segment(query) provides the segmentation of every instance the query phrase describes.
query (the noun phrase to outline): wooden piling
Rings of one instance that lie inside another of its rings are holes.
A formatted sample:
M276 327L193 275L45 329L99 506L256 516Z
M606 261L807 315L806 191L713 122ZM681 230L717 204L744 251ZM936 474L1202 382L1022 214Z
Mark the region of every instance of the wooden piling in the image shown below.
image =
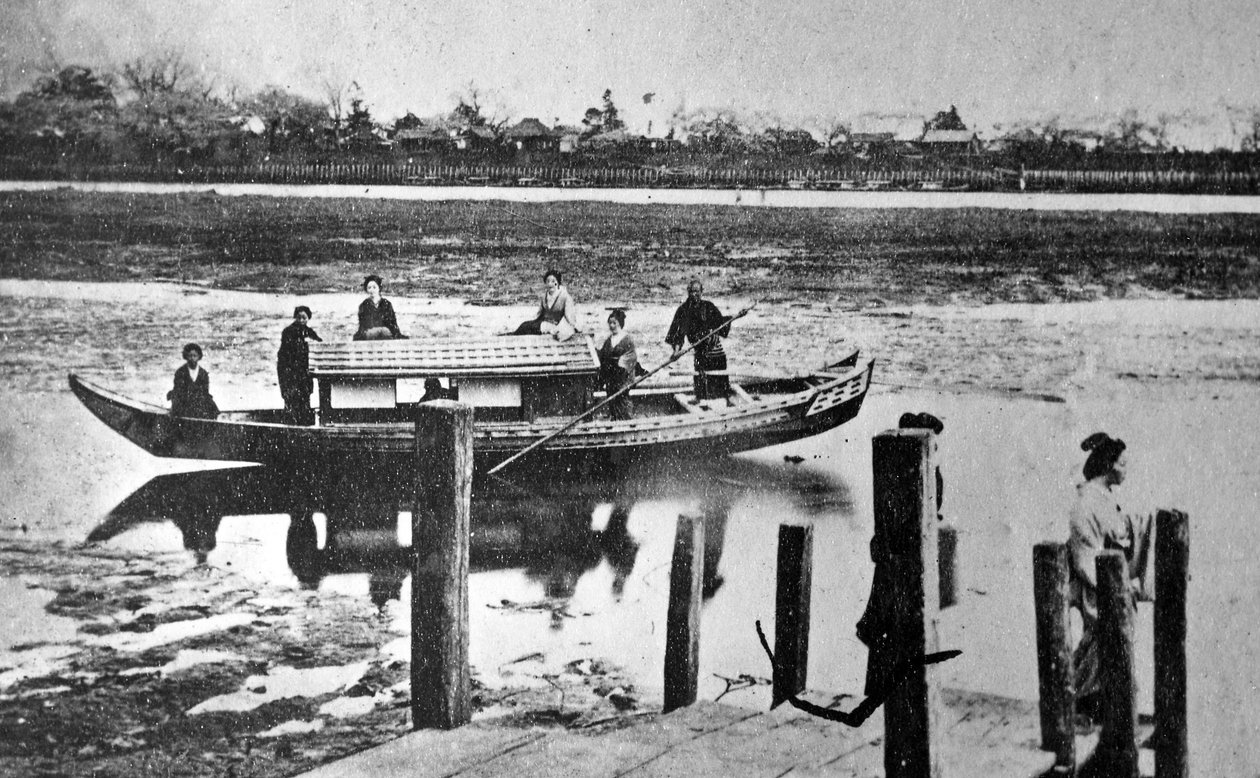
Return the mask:
M808 648L809 641L813 532L812 526L780 525L778 536L775 631L772 708L776 707L788 698L805 690L807 682Z
M935 778L940 775L942 702L936 666L922 664L922 656L938 651L938 573L937 550L938 533L935 494L934 436L927 430L889 430L873 438L873 483L875 534L886 542L892 612L888 614L900 655L909 661L885 702L884 766L887 778Z
M469 609L468 593L470 505L473 465L473 408L447 399L416 406L415 445L416 484L412 539L413 559L412 592L411 705L413 728L450 729L468 723L471 715L470 674L468 651Z
M1069 583L1070 563L1069 550L1064 543L1045 542L1035 545L1033 553L1034 590L1039 688L1041 748L1056 753L1056 767L1069 769L1075 766L1074 699L1074 679L1069 627Z
M1156 516L1154 634L1155 675L1154 684L1155 719L1158 735L1155 750L1155 778L1185 778L1189 775L1188 762L1187 705L1186 605L1189 574L1189 520L1186 513L1174 510L1159 510Z
M670 589L666 627L666 644L664 666L664 713L691 705L696 701L698 692L700 609L702 593L704 538L704 525L701 516L680 516L678 520L670 576Z
M938 537L939 603L941 610L957 604L960 586L958 577L957 560L957 548L959 533L957 527L950 523L946 522L939 524Z
M1103 711L1102 731L1093 759L1101 762L1106 775L1118 778L1138 778L1136 683L1133 631L1134 612L1131 602L1131 591L1126 561L1121 551L1106 551L1098 554L1096 561L1098 618L1097 631Z

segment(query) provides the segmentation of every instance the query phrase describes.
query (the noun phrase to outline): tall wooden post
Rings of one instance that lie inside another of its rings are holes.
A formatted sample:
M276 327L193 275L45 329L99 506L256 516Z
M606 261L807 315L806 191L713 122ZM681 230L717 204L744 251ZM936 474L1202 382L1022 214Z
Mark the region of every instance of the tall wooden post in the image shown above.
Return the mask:
M957 527L947 522L939 523L938 554L940 608L944 609L958 604L960 585L959 581L957 551L959 533Z
M1156 517L1155 558L1154 652L1155 656L1155 720L1158 731L1158 739L1155 750L1155 778L1186 778L1188 774L1186 616L1189 551L1189 518L1183 511L1160 510Z
M1131 590L1125 557L1118 551L1105 551L1098 555L1096 561L1098 622L1097 626L1103 713L1103 724L1098 745L1093 758L1102 762L1106 775L1118 778L1138 778L1136 683L1133 631L1134 610L1131 604Z
M937 619L939 602L937 548L938 538L935 495L934 436L927 430L889 430L873 438L873 484L875 535L883 543L891 588L888 600L893 611L888 614L899 656L907 663L906 672L890 690L885 705L885 771L887 778L935 778L940 775L941 698L936 666L923 665L922 656L938 651Z
M812 526L780 525L778 535L775 634L772 707L776 707L788 698L805 690L807 682L808 648L809 641L813 532Z
M1069 551L1064 543L1038 543L1034 548L1033 557L1041 737L1041 749L1056 752L1056 767L1064 773L1075 767L1074 682L1069 626Z
M416 485L413 530L411 705L413 728L453 728L468 723L471 717L470 674L468 651L469 611L468 579L469 567L470 507L473 466L473 428L472 407L451 401L443 400L420 404L416 409L415 444Z
M666 627L666 646L664 664L664 712L691 705L696 701L698 692L700 611L704 562L704 525L701 516L680 516L678 520L670 576L670 589Z

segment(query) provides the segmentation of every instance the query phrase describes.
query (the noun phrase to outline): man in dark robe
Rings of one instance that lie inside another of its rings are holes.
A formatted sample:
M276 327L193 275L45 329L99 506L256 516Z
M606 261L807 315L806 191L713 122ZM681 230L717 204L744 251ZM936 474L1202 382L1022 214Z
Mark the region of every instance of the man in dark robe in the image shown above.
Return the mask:
M698 344L694 350L694 364L695 370L694 387L697 400L726 398L730 390L726 356L720 339L729 336L730 324L714 303L702 298L703 288L699 279L693 279L688 286L688 299L677 309L665 340L677 354L683 349L685 343ZM708 333L720 327L719 332L706 340L699 342Z
M277 358L277 370L280 389L287 413L292 424L308 426L314 422L310 399L313 389L313 382L309 374L309 340L322 341L316 332L307 325L312 315L310 308L299 305L294 312L294 321L283 330Z

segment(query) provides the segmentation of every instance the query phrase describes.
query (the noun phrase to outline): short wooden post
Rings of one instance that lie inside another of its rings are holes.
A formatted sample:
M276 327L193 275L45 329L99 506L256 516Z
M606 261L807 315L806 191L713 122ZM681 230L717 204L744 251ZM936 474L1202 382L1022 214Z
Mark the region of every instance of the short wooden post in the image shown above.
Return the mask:
M892 612L889 616L895 641L903 650L897 653L910 661L885 701L885 738L884 761L886 778L935 778L941 775L940 725L942 704L936 666L922 664L922 656L938 651L937 619L939 602L937 549L938 535L935 494L934 436L927 430L888 430L873 438L873 484L875 534L886 541Z
M1096 561L1098 621L1097 627L1103 714L1102 732L1093 758L1102 762L1106 775L1118 778L1138 778L1136 683L1133 631L1133 613L1126 560L1120 551L1105 551L1098 555Z
M1154 634L1155 674L1154 687L1155 719L1158 735L1155 751L1155 778L1186 778L1188 774L1186 610L1189 552L1189 520L1186 513L1174 510L1159 510L1156 516Z
M1056 752L1056 767L1073 769L1075 765L1074 696L1073 666L1069 627L1069 583L1070 561L1068 548L1063 543L1046 542L1035 545L1033 554L1034 590L1039 686L1041 749Z
M772 707L776 707L788 698L805 690L807 679L812 564L813 526L780 525L778 536L775 631Z
M413 530L411 705L413 729L432 728L449 729L468 723L471 716L470 675L468 652L469 610L468 588L471 486L473 470L473 422L472 407L445 399L417 405L415 426L416 482Z
M700 611L702 591L704 540L704 526L702 518L695 516L680 516L678 520L670 577L670 589L666 627L666 644L664 666L664 712L691 705L696 701L698 692Z

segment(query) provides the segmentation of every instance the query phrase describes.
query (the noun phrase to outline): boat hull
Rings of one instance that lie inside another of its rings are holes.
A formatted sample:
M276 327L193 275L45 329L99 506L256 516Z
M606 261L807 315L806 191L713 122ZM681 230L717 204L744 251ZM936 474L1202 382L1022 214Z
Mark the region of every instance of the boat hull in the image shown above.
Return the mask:
M800 379L802 389L762 400L748 400L729 407L620 421L600 420L585 422L525 457L532 466L590 467L629 459L726 455L806 438L839 426L857 416L869 386L873 365L870 361L835 372L822 372ZM174 417L164 408L132 400L70 375L70 389L93 414L130 441L155 456L282 465L316 461L398 459L412 456L415 444L414 426L406 424L354 424L305 427L282 423L279 411L228 412L213 420ZM474 434L474 461L479 470L495 465L561 427L563 419L530 423L477 423Z

